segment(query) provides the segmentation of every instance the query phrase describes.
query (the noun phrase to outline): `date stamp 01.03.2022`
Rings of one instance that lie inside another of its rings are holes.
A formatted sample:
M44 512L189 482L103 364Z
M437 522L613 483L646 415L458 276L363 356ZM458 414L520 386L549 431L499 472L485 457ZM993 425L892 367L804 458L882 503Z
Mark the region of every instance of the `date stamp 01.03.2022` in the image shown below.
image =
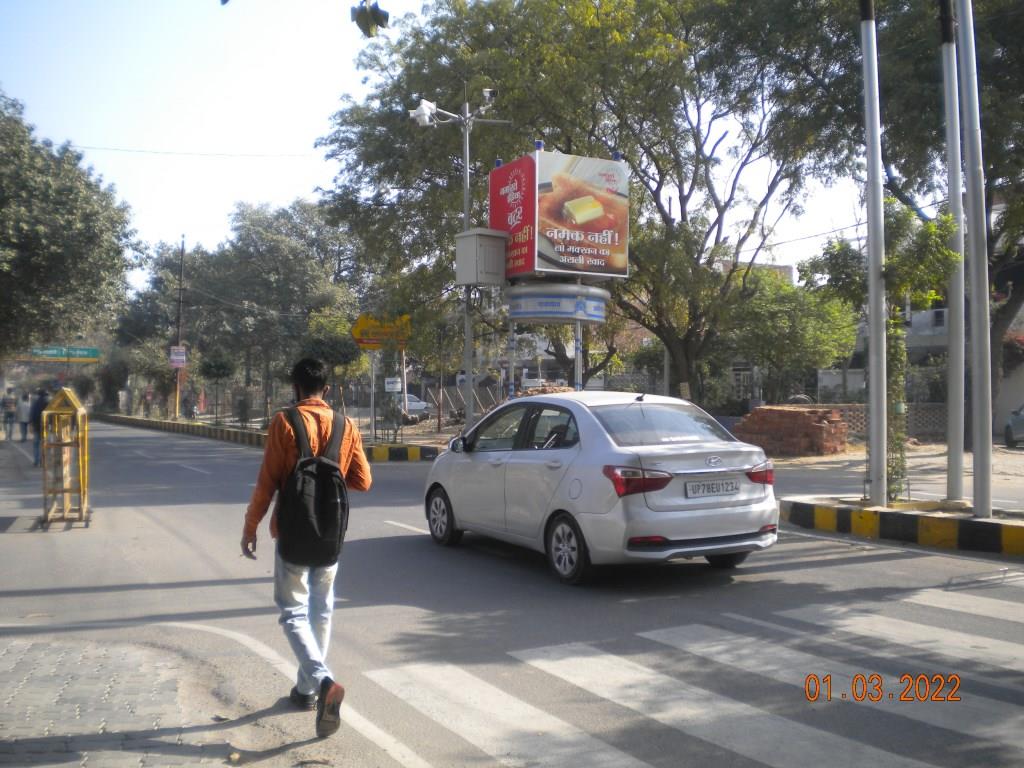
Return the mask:
M811 702L841 700L860 702L881 702L885 701L904 702L956 702L961 700L959 694L961 679L958 674L901 674L897 683L881 674L855 674L850 679L835 677L830 674L819 675L814 673L806 675L804 689L806 699Z

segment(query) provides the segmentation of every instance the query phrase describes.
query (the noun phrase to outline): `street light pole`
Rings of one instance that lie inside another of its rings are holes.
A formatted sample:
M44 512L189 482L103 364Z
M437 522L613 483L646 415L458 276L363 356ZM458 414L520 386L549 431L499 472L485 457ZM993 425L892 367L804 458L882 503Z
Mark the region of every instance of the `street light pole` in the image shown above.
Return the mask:
M465 371L464 388L465 414L465 426L467 430L472 425L475 408L474 396L473 363L474 340L471 310L472 286L465 285L463 370ZM470 133L472 125L468 100L463 103L462 116L463 154L463 231L470 230Z
M182 234L179 263L179 277L177 311L176 326L176 345L180 348L182 341L182 315L183 293L184 254L185 248L185 236ZM178 420L180 413L180 395L182 368L175 368L175 397L173 419Z
M432 125L456 122L461 125L463 134L463 232L470 229L471 196L470 191L470 135L473 125L478 122L484 124L511 124L510 120L490 119L482 119L481 116L490 109L495 93L492 89L484 89L484 104L471 112L468 99L464 102L460 114L452 113L438 107L432 102L422 99L417 109L409 111L410 117L423 127ZM465 286L463 369L465 373L463 388L467 429L472 426L475 409L473 371L473 359L474 343L471 313L472 286Z

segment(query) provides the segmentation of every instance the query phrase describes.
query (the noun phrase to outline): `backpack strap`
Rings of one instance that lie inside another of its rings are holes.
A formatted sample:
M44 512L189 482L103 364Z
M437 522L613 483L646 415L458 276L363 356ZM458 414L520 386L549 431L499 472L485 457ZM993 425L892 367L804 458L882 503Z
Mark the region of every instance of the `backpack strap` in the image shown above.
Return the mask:
M310 445L309 438L301 415L296 407L290 407L284 411L285 417L294 430L296 444L299 454L299 459L307 458L311 458L313 455Z
M337 460L340 464L340 447L347 425L347 419L339 412L335 411L333 420L331 433L328 446L326 450L322 455L333 461ZM338 427L340 420L340 430Z

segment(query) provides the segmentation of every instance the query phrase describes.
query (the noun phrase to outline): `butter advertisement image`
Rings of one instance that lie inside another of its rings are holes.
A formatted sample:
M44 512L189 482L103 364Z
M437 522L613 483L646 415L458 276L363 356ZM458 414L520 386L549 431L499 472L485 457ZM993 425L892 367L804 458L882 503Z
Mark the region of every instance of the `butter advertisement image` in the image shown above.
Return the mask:
M491 171L489 178L489 228L510 233L506 245L506 278L530 275L536 273L536 195L537 191L536 162L534 155L526 155Z
M537 272L584 273L597 276L627 277L628 269L629 184L626 165L617 161L583 157L552 152L537 152Z

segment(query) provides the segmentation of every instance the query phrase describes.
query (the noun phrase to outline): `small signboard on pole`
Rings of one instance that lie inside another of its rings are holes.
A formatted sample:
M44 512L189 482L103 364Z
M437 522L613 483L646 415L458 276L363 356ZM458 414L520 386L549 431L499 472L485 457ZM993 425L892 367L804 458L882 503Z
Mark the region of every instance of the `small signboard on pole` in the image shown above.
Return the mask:
M386 377L384 380L386 392L393 392L397 393L402 391L402 382L401 377Z
M171 346L169 360L172 368L184 368L186 365L186 348L183 346Z

